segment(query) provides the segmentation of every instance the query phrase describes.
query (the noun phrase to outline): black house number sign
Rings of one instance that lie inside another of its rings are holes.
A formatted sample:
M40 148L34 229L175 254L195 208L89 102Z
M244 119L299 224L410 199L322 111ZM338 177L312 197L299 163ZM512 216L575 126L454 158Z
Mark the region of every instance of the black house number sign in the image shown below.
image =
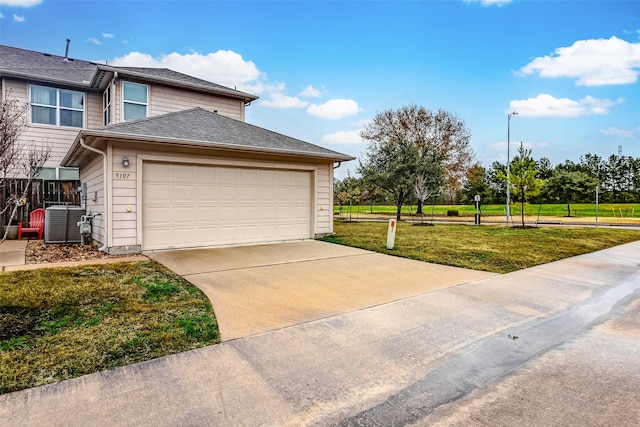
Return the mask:
M129 179L130 177L130 173L116 172L115 174L115 178L118 179Z

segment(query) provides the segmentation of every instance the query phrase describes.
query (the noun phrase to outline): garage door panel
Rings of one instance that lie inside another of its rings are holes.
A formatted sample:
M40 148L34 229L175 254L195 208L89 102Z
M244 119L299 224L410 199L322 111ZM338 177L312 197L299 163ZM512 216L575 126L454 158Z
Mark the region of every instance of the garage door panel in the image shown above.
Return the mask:
M144 162L143 170L143 248L147 250L171 248L225 245L311 238L311 172L291 170L255 169L247 168Z
M221 184L231 184L236 185L238 182L238 168L218 168L218 182Z
M184 165L176 164L172 165L170 174L173 182L179 182L194 183L195 181L196 172L194 168L189 165Z
M177 184L172 186L171 193L172 197L171 198L172 202L177 203L181 203L186 202L191 204L193 201L196 194L196 189L192 184L188 185L184 184Z
M276 183L276 171L272 170L258 170L257 175L258 173L258 180L264 185L275 185Z
M149 183L146 188L145 197L146 195L146 200L152 203L169 204L171 198L169 193L165 185Z

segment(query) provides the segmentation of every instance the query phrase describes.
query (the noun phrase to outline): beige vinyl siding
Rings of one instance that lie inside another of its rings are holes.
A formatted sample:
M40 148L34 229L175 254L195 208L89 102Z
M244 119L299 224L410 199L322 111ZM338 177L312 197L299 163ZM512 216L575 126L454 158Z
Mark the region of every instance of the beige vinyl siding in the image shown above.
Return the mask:
M136 220L137 210L137 193L136 189L137 177L137 173L136 154L130 150L122 148L114 148L111 152L111 176L108 178L112 181L111 190L111 205L112 209L110 218L111 224L111 245L116 247L123 246L132 246L136 245L137 237L137 224ZM122 160L126 154L130 162L128 167L123 167Z
M332 179L331 177L333 169L331 164L325 164L323 165L318 165L316 175L316 181L315 185L316 189L316 229L315 233L318 234L333 233L332 197L331 193L332 187Z
M98 128L103 126L103 107L102 92L98 93L94 92L89 92L86 97L87 101L85 109L85 128L90 129Z
M150 87L150 115L154 116L198 107L211 111L217 110L221 115L239 120L243 120L244 101L231 99L210 94L177 89L155 85Z
M87 214L101 213L103 216L102 218L95 218L92 222L92 238L100 243L104 243L104 197L103 160L103 156L96 156L88 164L84 165L81 171L80 178L82 182L87 184L87 195L86 210ZM94 202L93 197L97 191L97 198Z

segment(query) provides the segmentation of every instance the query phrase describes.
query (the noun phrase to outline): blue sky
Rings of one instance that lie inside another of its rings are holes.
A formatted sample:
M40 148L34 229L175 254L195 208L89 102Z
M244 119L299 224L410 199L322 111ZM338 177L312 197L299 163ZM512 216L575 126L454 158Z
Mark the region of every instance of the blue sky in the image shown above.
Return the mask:
M63 55L66 37L71 39L70 57L119 65L167 67L261 96L247 108L247 122L355 156L362 154L367 146L357 137L361 127L379 111L413 103L433 110L444 109L463 118L472 135L471 143L478 160L485 165L506 160L507 113L514 110L520 113L511 119L512 154L522 140L536 158L547 157L555 164L568 159L575 161L588 152L604 156L617 153L620 145L624 155L640 156L640 1L451 0L432 1L130 1L0 0L0 44ZM355 161L339 169L338 178L355 171Z

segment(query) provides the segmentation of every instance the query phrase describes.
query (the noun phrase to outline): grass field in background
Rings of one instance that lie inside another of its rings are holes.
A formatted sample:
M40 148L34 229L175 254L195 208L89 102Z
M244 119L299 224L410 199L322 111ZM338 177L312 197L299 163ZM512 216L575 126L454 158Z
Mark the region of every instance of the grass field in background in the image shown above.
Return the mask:
M384 222L354 222L347 223L336 221L334 225L335 236L326 237L323 240L383 253L434 263L500 273L505 273L607 248L634 241L640 240L640 231L619 229L560 227L534 228L516 228L497 225L485 226L438 224L434 226L417 226L404 222L398 224L394 249L390 250L386 249L387 230L388 224Z
M640 204L623 204L601 203L598 207L598 216L604 218L640 218ZM567 213L567 204L527 204L525 206L525 216L543 216L566 217ZM475 215L475 209L473 205L424 205L423 209L424 215L436 215L441 216L446 215L448 210L457 210L460 215ZM395 216L396 206L385 206L353 205L351 209L351 214L375 214L391 216ZM596 204L577 204L571 204L571 216L576 217L596 217ZM499 205L481 205L481 211L483 215L505 215L505 204ZM416 213L417 205L405 205L402 209L403 214ZM512 215L521 215L520 204L513 204L511 208ZM342 215L349 215L349 206L343 206ZM340 213L340 206L334 206L334 213Z

